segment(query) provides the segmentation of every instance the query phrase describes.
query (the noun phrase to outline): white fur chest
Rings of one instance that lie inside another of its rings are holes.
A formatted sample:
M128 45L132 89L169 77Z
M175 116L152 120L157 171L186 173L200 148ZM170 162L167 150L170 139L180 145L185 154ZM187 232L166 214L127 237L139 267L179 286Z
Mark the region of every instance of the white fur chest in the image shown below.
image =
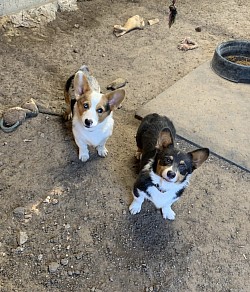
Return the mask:
M177 197L177 193L188 186L190 177L190 175L187 177L185 181L179 184L168 182L158 176L152 172L151 175L152 180L155 186L151 186L147 189L147 193L145 193L147 199L153 202L158 209L163 208L167 205L170 205L179 199L179 197ZM148 193L149 195L146 194Z
M103 122L92 128L86 128L83 124L83 122L79 119L77 115L74 116L72 122L72 128L75 138L85 144L96 147L101 144L110 136L112 135L113 128L114 124L114 121L111 113Z

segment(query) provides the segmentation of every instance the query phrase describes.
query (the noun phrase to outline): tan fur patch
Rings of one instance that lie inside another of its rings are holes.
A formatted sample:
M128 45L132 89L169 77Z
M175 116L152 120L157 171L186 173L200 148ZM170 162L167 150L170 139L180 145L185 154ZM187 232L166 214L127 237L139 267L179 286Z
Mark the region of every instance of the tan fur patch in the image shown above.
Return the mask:
M168 171L175 171L172 168L172 166L164 166L159 164L159 160L157 163L156 172L160 177L163 177L163 173L165 170L166 174ZM176 174L177 178L176 182L174 183L182 183L185 177L184 175L183 175L177 170Z
M100 101L97 105L95 110L96 110L98 117L99 123L101 123L111 112L110 107L108 101L108 99L106 95L103 95ZM81 116L92 107L91 98L91 91L88 91L77 100L78 112L80 116Z
M108 97L107 95L103 95L101 99L100 104L99 102L96 108L96 110L99 116L99 122L101 122L111 113L111 109L110 109ZM98 110L101 109L103 110L102 113L98 113Z
M157 163L156 172L158 175L162 177L163 171L166 170L171 170L171 167L167 166L163 166L159 164L159 160Z
M85 112L90 108L91 108L91 92L89 91L88 90L85 94L80 97L77 101L78 111L80 116L82 116L84 113Z

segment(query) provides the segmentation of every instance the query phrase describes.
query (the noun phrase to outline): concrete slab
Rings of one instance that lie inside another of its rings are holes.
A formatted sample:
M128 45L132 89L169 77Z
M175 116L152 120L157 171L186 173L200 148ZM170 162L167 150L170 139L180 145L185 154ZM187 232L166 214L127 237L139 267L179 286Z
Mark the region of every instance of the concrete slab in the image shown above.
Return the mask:
M28 9L41 6L51 2L53 2L53 0L3 0L5 1L0 1L0 16L5 15L13 14L18 12L24 9Z
M249 146L250 130L250 85L230 82L220 77L210 68L210 61L204 63L149 102L140 108L136 113L136 117L142 118L148 114L155 112L159 114L168 116L174 122L178 135L200 146L207 147L213 152L218 155L249 171L250 171L250 151Z

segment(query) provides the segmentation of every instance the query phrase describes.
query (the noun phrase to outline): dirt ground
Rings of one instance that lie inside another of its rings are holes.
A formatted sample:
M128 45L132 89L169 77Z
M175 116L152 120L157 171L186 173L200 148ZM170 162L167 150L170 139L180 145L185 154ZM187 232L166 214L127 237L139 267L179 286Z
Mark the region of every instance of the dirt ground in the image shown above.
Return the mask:
M72 135L70 122L65 123L60 117L42 114L26 121L14 132L7 134L1 131L0 169L1 173L0 198L0 291L66 291L125 292L156 291L167 292L208 291L247 292L250 288L250 224L249 202L250 174L212 155L209 159L193 176L189 187L179 202L174 205L176 220L172 222L163 220L160 212L149 202L144 203L141 213L133 216L128 213L128 206L132 199L131 189L138 170L134 155L136 147L134 138L139 122L134 117L136 109L159 94L202 63L212 58L215 47L222 41L249 38L250 1L232 0L177 1L178 13L175 25L169 30L167 20L169 3L161 0L129 1L92 0L78 2L79 11L58 13L57 19L43 28L35 29L19 28L13 37L8 29L1 28L0 57L0 92L1 110L21 104L31 97L53 110L61 112L64 105L63 89L66 79L83 64L87 64L105 92L107 84L118 77L127 78L126 97L122 108L114 112L115 124L114 133L108 142L109 156L103 160L92 151L90 160L86 163L80 163ZM159 24L148 26L143 30L135 30L117 39L112 33L114 24L123 24L131 15L140 14L146 21L156 17L160 20ZM184 52L177 49L178 42L188 35L200 45L196 50ZM178 145L182 150L195 148L179 138ZM194 31L200 25L201 32Z

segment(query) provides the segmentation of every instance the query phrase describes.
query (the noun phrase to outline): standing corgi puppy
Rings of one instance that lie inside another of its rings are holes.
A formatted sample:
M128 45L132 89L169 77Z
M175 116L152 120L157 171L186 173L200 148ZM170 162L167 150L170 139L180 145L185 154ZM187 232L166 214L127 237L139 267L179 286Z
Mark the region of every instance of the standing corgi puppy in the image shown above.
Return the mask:
M199 149L188 153L178 150L174 145L174 141L176 133L174 125L167 117L156 114L150 114L142 120L137 132L136 139L138 148L136 156L141 159L140 166L141 170L133 188L133 193L134 199L129 208L131 214L139 213L144 199L148 199L154 203L156 207L162 210L163 219L175 220L175 214L170 206L179 199L188 185L192 172L199 167L209 157L209 149L205 148Z
M106 157L108 152L105 146L106 141L112 134L114 122L113 117L113 110L121 104L125 96L125 91L121 89L105 94L101 94L99 85L95 78L89 74L88 66L83 65L76 74L71 76L66 82L64 94L66 103L68 107L65 113L65 118L69 120L72 116L72 128L75 141L79 149L79 159L84 162L89 159L88 145L96 148L99 156Z

